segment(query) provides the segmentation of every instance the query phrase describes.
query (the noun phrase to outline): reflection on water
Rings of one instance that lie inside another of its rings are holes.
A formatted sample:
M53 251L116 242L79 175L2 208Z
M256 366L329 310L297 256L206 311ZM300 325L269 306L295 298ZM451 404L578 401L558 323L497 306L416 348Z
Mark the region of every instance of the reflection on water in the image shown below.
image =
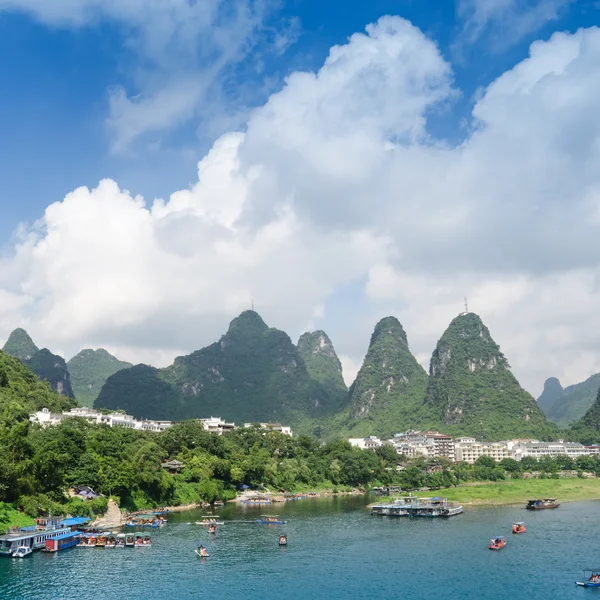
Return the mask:
M75 548L55 554L37 553L25 560L0 559L0 599L138 599L230 598L243 596L247 600L298 596L331 600L361 598L462 599L505 598L522 600L578 598L594 590L576 589L574 582L584 568L600 568L597 542L600 519L600 502L563 504L558 510L530 513L516 507L467 509L465 514L446 520L432 520L372 517L364 508L367 500L361 496L303 500L264 507L240 507L230 504L214 512L231 523L218 527L216 534L209 534L206 527L193 525L206 510L170 514L167 527L152 531L152 548L100 549ZM281 515L287 525L257 525L253 520L265 512ZM490 537L503 534L509 544L498 553L487 550ZM528 532L517 537L509 534L512 522L524 519ZM200 542L207 548L211 558L201 559L193 552ZM282 547L277 543L280 532L288 535L288 546Z

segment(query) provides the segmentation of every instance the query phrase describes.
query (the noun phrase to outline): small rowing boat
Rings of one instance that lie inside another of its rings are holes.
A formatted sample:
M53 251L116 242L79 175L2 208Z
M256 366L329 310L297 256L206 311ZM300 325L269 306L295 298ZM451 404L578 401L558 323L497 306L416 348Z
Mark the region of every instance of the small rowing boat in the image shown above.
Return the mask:
M497 536L499 537L492 538L490 542L489 549L492 550L498 550L503 548L506 546L506 542L504 537L502 536Z
M512 533L514 534L518 534L526 532L525 524L522 522L517 522L513 524L512 529Z
M576 586L587 587L600 587L600 569L596 569L592 570L584 570L583 572L584 576L583 581L576 581Z

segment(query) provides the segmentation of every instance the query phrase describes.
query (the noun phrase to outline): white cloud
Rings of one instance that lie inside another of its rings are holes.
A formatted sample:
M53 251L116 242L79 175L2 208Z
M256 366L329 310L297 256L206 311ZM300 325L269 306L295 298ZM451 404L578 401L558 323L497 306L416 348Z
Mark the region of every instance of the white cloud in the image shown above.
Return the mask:
M92 191L82 187L50 207L34 230L22 232L13 256L4 258L0 272L0 335L25 322L38 343L75 351L84 345L105 345L164 364L172 354L195 349L216 340L230 319L253 300L268 323L297 336L309 321L326 330L335 341L350 379L363 358L374 323L387 314L397 314L407 331L412 350L425 365L436 342L468 296L471 308L482 316L524 385L539 393L544 377L557 374L567 385L600 370L599 301L600 118L596 107L600 88L600 30L594 28L532 44L530 56L491 84L474 107L472 133L460 147L446 147L429 137L427 116L453 98L452 73L434 43L403 19L386 17L333 50L318 73L293 73L282 90L250 116L246 132L223 135L199 165L199 183L149 205L107 180ZM339 321L331 296L364 280L364 299L354 297Z
M463 29L464 42L473 43L483 36L487 36L487 41L492 47L497 49L506 47L516 42L525 36L540 29L548 23L557 20L560 16L574 0L457 0L457 14L465 21Z
M22 11L53 27L79 28L96 26L106 22L116 24L125 37L126 48L135 56L136 69L132 72L124 62L122 71L127 73L127 85L116 85L109 92L110 114L107 122L114 137L113 150L122 151L143 134L167 131L200 114L205 118L211 117L215 108L212 99L219 95L223 70L242 61L256 44L256 34L265 18L275 3L268 0L0 0L0 11ZM272 40L272 52L281 53L297 39L298 27L291 25L283 37Z

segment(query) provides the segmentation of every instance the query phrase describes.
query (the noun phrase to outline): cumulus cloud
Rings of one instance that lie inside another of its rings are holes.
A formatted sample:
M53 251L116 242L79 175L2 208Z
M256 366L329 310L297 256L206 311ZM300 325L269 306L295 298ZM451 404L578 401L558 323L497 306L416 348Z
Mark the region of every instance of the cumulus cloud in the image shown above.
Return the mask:
M329 332L351 378L364 355L374 323L387 314L397 314L407 331L411 348L425 366L435 344L468 295L471 309L482 315L522 382L533 392L539 392L545 376L558 375L566 385L600 370L600 344L595 336L599 295L600 133L597 99L600 89L600 30L593 28L532 44L529 57L489 85L474 108L470 136L458 147L448 147L430 136L427 117L455 98L451 68L432 41L405 20L387 16L332 50L318 73L292 73L281 90L250 116L245 132L222 135L200 163L198 184L148 204L106 179L93 191L82 187L50 207L35 228L21 231L13 254L4 258L0 272L0 334L21 323L29 326L37 341L75 351L84 345L104 345L163 363L176 353L193 350L215 340L236 313L253 302L269 324L287 330L294 340L306 323L313 323ZM363 296L345 300L344 319L338 319L332 298L350 286L361 289Z

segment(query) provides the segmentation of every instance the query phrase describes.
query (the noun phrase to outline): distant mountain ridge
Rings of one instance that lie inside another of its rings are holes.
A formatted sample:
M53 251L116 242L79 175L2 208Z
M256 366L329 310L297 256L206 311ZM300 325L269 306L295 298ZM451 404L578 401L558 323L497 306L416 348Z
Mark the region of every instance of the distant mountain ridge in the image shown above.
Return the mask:
M70 398L74 398L70 377L66 364L63 358L50 352L47 348L39 350L25 329L17 328L10 335L3 348L4 352L22 361L39 377L49 383L53 391Z
M324 364L328 365L316 379L312 377L298 349L284 332L267 326L255 311L245 311L232 321L227 332L218 342L185 356L178 357L171 366L161 369L140 365L120 371L108 379L93 406L100 408L121 408L138 417L177 420L215 415L237 422L270 421L284 421L296 426L312 419L331 414L340 409L347 398L336 390L339 386L335 373L337 357L327 337L325 347L334 352ZM304 338L304 352L312 353L313 342ZM323 366L314 362L310 364L313 374Z
M584 381L567 387L563 389L558 378L550 378L546 380L543 391L538 399L538 403L549 419L560 426L565 427L580 420L594 403L600 386L600 374L595 374Z
M83 406L92 407L104 384L109 377L123 369L133 367L131 363L121 361L112 355L103 348L95 350L89 349L82 350L67 362L67 367L70 374L73 391L76 399Z

